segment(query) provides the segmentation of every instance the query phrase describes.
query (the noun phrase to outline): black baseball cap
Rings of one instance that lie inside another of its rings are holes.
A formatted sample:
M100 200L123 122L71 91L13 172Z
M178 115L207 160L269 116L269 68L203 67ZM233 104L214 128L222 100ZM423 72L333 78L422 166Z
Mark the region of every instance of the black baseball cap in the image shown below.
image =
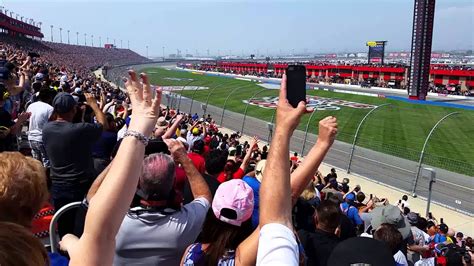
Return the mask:
M339 243L334 249L329 257L327 265L336 266L349 266L354 264L377 265L396 265L391 252L391 251L386 244L378 240L366 237L353 237Z
M77 102L74 100L73 96L69 94L64 92L59 92L54 98L52 104L56 113L62 114L67 113L72 110L76 106Z
M10 76L10 71L5 67L0 67L0 81L8 80Z

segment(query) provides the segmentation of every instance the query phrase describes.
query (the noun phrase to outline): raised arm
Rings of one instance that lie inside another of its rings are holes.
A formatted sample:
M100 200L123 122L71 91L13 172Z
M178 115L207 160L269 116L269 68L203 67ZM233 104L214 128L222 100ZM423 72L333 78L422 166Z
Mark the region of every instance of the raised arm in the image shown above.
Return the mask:
M240 167L243 171L245 171L250 161L251 157L251 155L253 151L258 144L258 137L254 136L251 142L250 147L245 156L243 159L242 163Z
M212 200L212 195L206 182L194 165L192 161L188 156L185 148L182 142L178 140L172 139L164 139L164 141L167 145L175 161L181 164L185 172L188 179L193 196L195 199L201 197L206 198L211 204Z
M128 133L123 140L114 161L114 167L110 169L98 191L91 200L86 218L84 232L74 249L69 253L71 260L69 265L112 265L115 247L115 237L131 202L136 189L144 156L145 147L143 139L151 134L158 117L159 107L161 99L161 91L157 91L155 99L153 98L147 75L141 74L142 83L140 83L134 71L129 71L129 78L125 84L132 101L134 110L134 118L130 124Z
M95 98L92 94L88 93L84 93L87 103L92 109L97 119L97 122L103 125L103 130L106 130L108 127L108 125L105 114L102 111L99 107Z
M170 138L175 134L176 130L183 119L184 116L182 115L177 115L175 120L173 124L172 123L171 128L170 126L162 137L162 139L168 139Z
M337 121L335 117L329 116L319 121L319 132L317 141L305 158L302 164L292 173L291 178L292 202L294 204L305 188L310 180L311 180L334 141L337 133Z
M29 119L31 115L31 113L29 112L24 112L20 114L19 113L16 123L12 126L10 128L10 132L13 136L14 135L18 134L21 130L23 123Z
M286 97L286 74L282 79L276 117L276 128L266 165L262 182L260 189L260 214L259 223L260 231L257 255L257 265L274 265L277 263L283 265L298 265L298 247L295 236L292 230L292 219L291 215L292 207L290 181L289 158L289 146L290 138L299 123L301 117L306 111L306 105L302 100L295 109L290 105Z
M304 102L300 102L297 108L293 108L288 102L286 95L286 74L282 80L278 104L276 114L276 126L275 133L270 146L272 147L269 152L263 179L260 190L260 211L259 226L262 227L267 224L272 223L276 223L284 225L289 228L292 228L291 210L292 208L290 183L289 160L289 146L290 138L298 125L301 117L306 111L306 107Z
M113 161L109 163L109 164L96 178L90 188L86 196L87 201L90 202L91 200L97 192L103 181L107 175L112 165Z

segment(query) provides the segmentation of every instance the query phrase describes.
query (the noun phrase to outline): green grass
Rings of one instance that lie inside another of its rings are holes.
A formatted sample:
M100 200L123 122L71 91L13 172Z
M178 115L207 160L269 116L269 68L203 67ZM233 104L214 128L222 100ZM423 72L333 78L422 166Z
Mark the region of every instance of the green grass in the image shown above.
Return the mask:
M308 91L308 95L314 95L376 105L387 103L392 104L378 109L367 119L360 132L357 145L414 161L418 160L424 141L430 130L438 120L448 113L456 111L461 113L445 120L434 133L428 145L423 163L472 176L474 172L474 111L453 108L415 104L389 99L316 90ZM243 113L246 105L241 102L263 88L251 82L219 77L207 76L159 68L149 68L142 70L149 73L152 84L173 86L184 85L189 81L165 79L170 77L188 79L194 79L190 86L206 86L213 90L208 104L223 108L225 99L231 90L238 88L228 102L226 109L231 111ZM314 115L310 125L310 132L317 133L317 121L327 116L332 115L338 117L339 127L338 140L351 143L358 124L369 109L356 109L348 107L343 107L336 111L319 111ZM273 110L249 105L248 115L268 121L272 118ZM195 100L205 102L210 90L196 91L184 91L183 95L190 97L195 93ZM258 97L269 96L277 96L278 90L268 90L258 95ZM299 129L304 130L309 118L309 114L302 118Z

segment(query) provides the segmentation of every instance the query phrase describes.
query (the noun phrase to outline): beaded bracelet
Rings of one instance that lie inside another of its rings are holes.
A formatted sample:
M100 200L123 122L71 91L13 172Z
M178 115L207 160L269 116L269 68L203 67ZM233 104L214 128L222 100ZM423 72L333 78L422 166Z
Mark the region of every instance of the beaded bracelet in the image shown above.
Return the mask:
M142 133L135 131L129 130L124 134L124 138L129 136L134 137L146 146L147 146L148 143L150 139L142 134Z

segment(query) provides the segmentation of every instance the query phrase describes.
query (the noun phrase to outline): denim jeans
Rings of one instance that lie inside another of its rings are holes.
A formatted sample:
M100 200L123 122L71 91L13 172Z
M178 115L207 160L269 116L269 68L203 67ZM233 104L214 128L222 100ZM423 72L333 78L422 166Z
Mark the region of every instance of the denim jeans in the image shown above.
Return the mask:
M43 142L35 141L31 140L29 141L33 158L40 161L42 163L45 168L50 168L50 162L45 149Z

